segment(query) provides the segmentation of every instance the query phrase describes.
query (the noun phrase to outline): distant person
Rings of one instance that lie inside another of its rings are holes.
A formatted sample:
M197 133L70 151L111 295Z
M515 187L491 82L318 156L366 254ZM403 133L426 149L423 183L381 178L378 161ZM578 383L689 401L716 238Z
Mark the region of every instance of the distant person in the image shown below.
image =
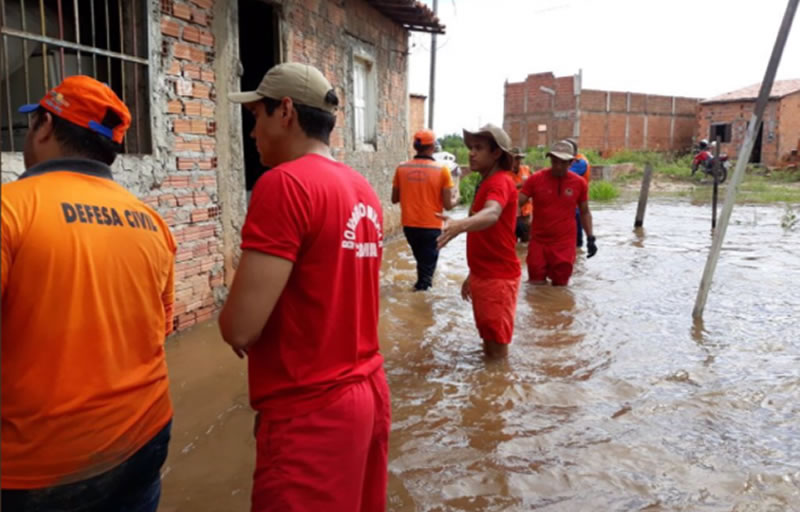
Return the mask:
M516 237L518 241L529 243L530 237L530 231L533 209L532 203L529 201L520 207L517 214L516 225ZM530 177L531 173L529 166L522 164L523 161L527 154L519 148L515 147L510 151L513 158L512 173L511 175L516 185L518 192L522 187L524 182Z
M578 145L576 139L569 138L565 140L570 143L574 148L575 157L569 169L572 172L584 178L588 186L590 184L591 176L591 166L587 158L582 154L578 153ZM576 247L583 247L583 230L580 210L576 208L575 216L575 220L577 227Z
M164 342L173 325L175 241L160 216L114 180L111 168L132 118L127 107L109 87L87 76L71 76L46 94L39 103L19 108L32 116L24 147L25 171L16 182L2 185L2 506L4 511L119 511L156 512L161 490L160 470L167 456L173 410L169 394Z
M451 240L463 232L467 232L467 261L470 273L462 286L462 298L472 301L475 322L483 342L484 353L489 357L506 357L512 338L521 270L516 251L515 225L517 214L517 191L510 171L512 164L510 136L498 126L487 124L476 132L464 131L465 142L470 151L470 170L480 173L482 179L477 190L467 218L454 220L443 217L446 221L439 242L439 248L443 247Z
M438 260L437 238L441 234L442 222L438 215L455 207L458 201L458 191L452 179L448 165L434 160L433 156L436 142L434 133L429 130L421 130L414 135L413 145L417 155L413 159L398 166L394 176L392 194L392 204L401 204L403 230L417 264L417 280L414 286L414 291L423 291L431 288Z
M520 205L532 198L535 212L531 228L531 240L528 246L527 262L529 279L533 284L546 284L548 278L554 286L566 286L572 274L576 253L576 224L574 220L574 212L577 207L580 211L582 222L587 234L588 258L593 257L597 251L596 241L593 235L592 217L588 204L588 187L584 179L568 170L575 156L574 147L566 141L560 141L553 145L547 155L551 161L551 167L536 172L524 183L519 198Z
M284 63L269 69L256 91L231 94L228 99L241 104L256 119L252 133L263 165L272 168L256 182L242 233L242 256L219 321L222 336L242 358L247 354L250 402L256 412L256 464L252 495L252 511L384 511L386 506L388 449L390 422L389 393L378 343L379 279L383 240L383 218L380 200L364 176L332 158L329 143L339 101L332 86L319 70L306 64Z

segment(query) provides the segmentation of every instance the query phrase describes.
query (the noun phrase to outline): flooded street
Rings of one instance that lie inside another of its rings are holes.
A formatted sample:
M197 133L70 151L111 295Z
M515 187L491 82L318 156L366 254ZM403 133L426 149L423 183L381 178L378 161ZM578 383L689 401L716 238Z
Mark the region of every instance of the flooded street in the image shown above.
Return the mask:
M388 511L403 511L749 511L800 511L800 233L781 228L782 206L736 206L702 324L692 323L691 312L710 242L710 207L662 199L650 203L643 232L632 231L636 203L593 206L599 253L588 262L581 254L569 288L521 286L514 339L507 362L486 363L469 306L458 292L467 271L464 236L442 251L433 291L413 294L414 263L404 239L388 245L384 256L380 335L393 402ZM219 339L215 325L201 327L169 342L168 355L176 412L170 458L165 467L162 512L247 511L255 447L246 390L246 366Z

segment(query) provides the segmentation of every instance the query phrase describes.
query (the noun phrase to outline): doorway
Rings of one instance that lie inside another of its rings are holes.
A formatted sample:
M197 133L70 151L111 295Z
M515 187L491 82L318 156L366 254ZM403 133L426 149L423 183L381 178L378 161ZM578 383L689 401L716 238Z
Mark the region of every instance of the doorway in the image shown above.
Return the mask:
M256 90L265 73L279 62L278 21L276 6L261 0L238 0L239 43L240 59L243 70L240 86L242 91ZM245 184L248 198L257 180L267 169L261 165L255 143L250 134L254 126L253 116L246 112L242 112L243 147L245 174Z

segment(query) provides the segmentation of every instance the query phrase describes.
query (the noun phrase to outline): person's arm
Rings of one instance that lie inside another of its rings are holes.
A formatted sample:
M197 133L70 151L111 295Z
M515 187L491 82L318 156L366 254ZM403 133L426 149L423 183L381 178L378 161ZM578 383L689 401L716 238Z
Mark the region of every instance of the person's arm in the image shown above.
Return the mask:
M400 176L399 178L400 169L399 168L395 170L395 173L393 178L393 182L391 200L392 204L398 204L400 201Z
M441 177L442 197L442 201L443 205L446 210L451 210L458 204L458 187L455 186L449 167L446 165L442 165Z
M442 201L443 205L446 210L451 210L457 205L458 201L458 190L455 186L448 188L442 189Z
M453 220L443 214L438 217L445 221L441 234L436 241L439 249L443 248L448 242L463 232L468 232L481 231L489 228L495 224L499 219L502 212L502 206L497 200L488 200L480 211L473 215L463 219Z
M580 214L582 226L587 236L587 257L590 258L594 256L597 252L596 239L593 233L593 221L591 212L587 201L580 201L579 206Z
M165 336L168 336L173 331L174 317L174 303L175 299L174 272L175 256L173 253L171 256L166 284L162 293L162 302L165 314Z
M522 207L523 206L530 200L530 196L526 195L524 191L520 191L518 195L518 206Z
M227 299L219 317L219 324L223 339L241 356L240 351L244 351L258 340L288 280L294 265L292 261L258 251L244 250Z
M274 169L259 179L253 192L253 198L242 231L242 255L227 298L219 318L219 326L223 338L241 358L249 346L258 341L288 281L302 245L310 227L313 205L310 195L294 178L279 169Z

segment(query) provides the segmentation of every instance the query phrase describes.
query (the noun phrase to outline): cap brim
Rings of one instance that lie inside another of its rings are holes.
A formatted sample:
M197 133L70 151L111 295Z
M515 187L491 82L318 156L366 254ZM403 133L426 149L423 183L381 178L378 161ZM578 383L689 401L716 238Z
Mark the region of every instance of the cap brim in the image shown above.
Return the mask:
M41 106L37 103L35 104L27 104L19 107L18 110L19 113L27 114L32 112L38 109Z
M556 152L552 152L552 151L547 153L546 157L554 157L560 160L567 161L573 160L574 156L566 153Z
M265 97L261 95L255 91L249 91L245 92L231 93L228 96L228 100L234 103L249 103L259 101Z

